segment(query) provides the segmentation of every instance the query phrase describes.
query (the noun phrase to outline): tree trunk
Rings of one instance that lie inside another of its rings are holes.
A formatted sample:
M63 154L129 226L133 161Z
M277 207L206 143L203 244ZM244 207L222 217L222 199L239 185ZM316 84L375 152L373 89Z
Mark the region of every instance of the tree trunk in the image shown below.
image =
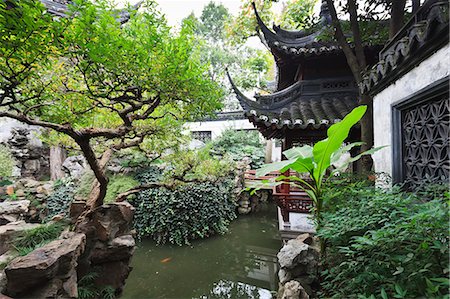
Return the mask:
M406 0L392 0L391 16L390 23L389 32L389 36L390 38L394 37L397 32L402 28L403 24L404 15L404 11L406 3Z
M361 141L365 143L361 147L361 152L366 151L372 148L374 143L373 136L373 99L368 95L361 95L360 104L367 106L367 110L364 116L360 121L361 131ZM366 173L372 171L373 161L371 155L364 155L361 159L361 170Z
M412 13L415 14L418 10L420 7L420 0L412 0Z
M50 158L49 156L50 164L50 176L53 181L60 179L64 177L64 173L62 169L62 165L64 161L66 158L66 153L64 149L60 146L51 146L50 149Z
M107 189L107 185L103 186L102 185L98 179L96 179L93 183L91 187L91 191L86 201L87 202L87 206L91 208L95 208L103 204L103 200L106 195ZM112 149L107 149L102 155L102 156L98 164L99 168L105 176L105 173L106 167L111 157L113 152Z

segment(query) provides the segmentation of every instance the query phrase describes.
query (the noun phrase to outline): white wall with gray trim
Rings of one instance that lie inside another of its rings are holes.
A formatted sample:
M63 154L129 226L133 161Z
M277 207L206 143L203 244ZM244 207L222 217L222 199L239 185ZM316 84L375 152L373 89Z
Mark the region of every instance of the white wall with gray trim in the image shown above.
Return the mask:
M424 89L432 83L449 75L450 73L450 46L448 44L422 62L413 69L397 80L392 84L376 95L373 100L374 126L374 147L389 145L389 147L382 149L373 155L375 172L385 172L392 176L392 104L401 101L414 93Z

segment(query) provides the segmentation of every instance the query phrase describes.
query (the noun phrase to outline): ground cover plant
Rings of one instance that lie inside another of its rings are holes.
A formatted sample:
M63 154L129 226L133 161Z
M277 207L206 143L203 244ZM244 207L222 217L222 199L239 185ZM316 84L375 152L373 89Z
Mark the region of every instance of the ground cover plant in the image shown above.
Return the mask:
M11 177L13 169L15 165L14 159L12 155L10 150L4 145L0 144L0 161L3 161L0 165L0 181Z
M53 216L58 215L68 216L69 208L71 203L74 199L75 189L76 191L75 183L70 179L63 179L55 181L54 186L54 191L46 198L47 208L47 214L46 221L51 220Z
M61 223L51 223L49 224L44 224L35 228L25 231L18 237L13 241L13 245L19 254L19 255L23 256L48 243L58 238L65 226Z
M423 192L419 194L403 192L397 187L390 189L379 189L366 181L346 182L340 181L330 185L324 194L326 202L323 214L323 225L318 231L318 236L326 243L326 251L322 258L323 267L322 278L322 297L336 298L448 298L449 276L449 242L448 227L449 219L448 192L443 191L449 187L433 188L432 192Z

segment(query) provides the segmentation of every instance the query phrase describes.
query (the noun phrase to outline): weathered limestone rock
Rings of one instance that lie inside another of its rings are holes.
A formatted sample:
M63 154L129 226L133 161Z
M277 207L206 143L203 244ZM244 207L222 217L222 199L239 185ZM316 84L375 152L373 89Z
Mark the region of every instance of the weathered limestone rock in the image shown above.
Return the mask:
M82 155L77 155L79 156L73 156L69 157L64 161L62 166L63 170L66 174L68 176L79 179L84 173L85 172L87 163Z
M91 254L90 259L92 263L97 264L114 261L127 260L131 258L134 251L135 246L135 242L134 238L130 235L125 235L116 238L111 241L107 243L101 242L97 242Z
M280 269L278 273L280 284L285 286L287 284L295 280L298 284L302 286L302 290L310 294L310 296L318 281L318 268L320 253L317 239L312 234L303 234L294 239L288 241L283 247L277 255L280 266ZM291 297L282 297L286 299ZM293 282L290 287L294 286Z
M30 177L38 179L49 175L49 148L43 145L41 141L32 133L38 130L29 127L17 127L11 129L9 138L6 142L11 151L11 152L17 163L13 172L13 176L22 177Z
M0 256L0 265L5 265L13 259L18 255L17 252L16 252L12 250L9 250L1 255Z
M0 226L0 255L1 255L8 251L12 247L11 243L11 239L12 240L25 230L31 229L36 227L40 225L38 224L34 224L26 223L23 221L18 221L16 222L12 222L5 225Z
M27 200L21 200L19 201L5 201L0 203L0 225L3 225L8 223L17 221L23 218L23 217L28 211L29 206L31 201Z
M133 236L131 235L132 229L132 221L134 213L134 207L130 204L126 202L106 204L93 211L83 222L78 225L78 230L85 233L88 239L86 253L80 258L80 266L77 270L81 276L93 271L97 272L98 276L94 283L100 288L107 286L113 287L116 291L116 293L120 293L131 270L129 263L134 251L135 243ZM83 208L81 203L71 207L71 215L76 215Z
M319 259L319 253L318 249L310 245L306 244L301 240L297 239L293 239L288 241L286 245L281 249L277 256L279 262L282 269L286 269L293 270L297 268L301 270L296 272L299 275L303 275L314 274L317 270Z
M5 273L7 278L6 294L13 297L19 296L37 298L77 298L77 288L76 283L77 279L76 268L78 258L84 250L86 238L84 234L78 233L67 233L64 238L53 241L23 257L19 257L10 262L5 269Z
M105 205L98 208L92 217L91 223L96 229L96 234L98 239L102 241L111 241L116 237L128 234L132 228L131 227L135 208L127 202L117 202Z
M280 287L279 292L277 298L280 299L309 299L310 297L308 294L299 282L295 280L291 280Z

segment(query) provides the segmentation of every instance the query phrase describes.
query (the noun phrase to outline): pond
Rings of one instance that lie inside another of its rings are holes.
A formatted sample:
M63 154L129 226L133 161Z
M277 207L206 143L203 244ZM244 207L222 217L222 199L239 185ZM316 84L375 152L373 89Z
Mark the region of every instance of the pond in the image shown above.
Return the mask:
M227 234L193 242L191 246L180 247L173 245L156 246L154 242L147 240L140 242L133 256L132 265L133 269L128 278L121 298L250 298L272 299L271 291L276 291L278 287L276 254L281 247L281 241L278 235L276 207L272 204L268 204L260 211L251 215L241 216L232 223Z

